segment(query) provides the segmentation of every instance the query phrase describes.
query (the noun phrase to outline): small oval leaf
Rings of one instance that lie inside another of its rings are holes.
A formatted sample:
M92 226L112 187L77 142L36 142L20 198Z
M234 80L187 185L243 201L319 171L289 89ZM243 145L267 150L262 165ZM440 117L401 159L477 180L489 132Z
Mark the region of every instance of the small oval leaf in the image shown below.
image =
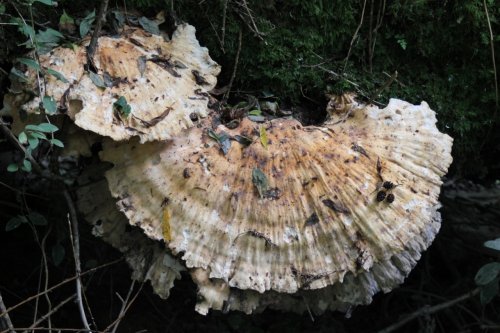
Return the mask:
M59 130L58 127L50 123L42 123L37 126L38 130L39 131L47 133L51 133L55 132Z
M32 59L26 58L18 58L17 61L37 71L40 71L41 69L39 63Z
M492 281L497 278L497 277L500 272L500 263L498 262L493 262L485 265L480 268L475 277L475 282L478 286L482 286L486 285Z
M65 256L65 249L59 242L52 247L51 252L52 260L55 266L59 266L63 260Z
M12 218L6 223L5 230L6 231L10 231L15 229L20 226L23 222L23 219L20 217L22 216L16 216Z
M28 140L26 133L24 131L19 134L18 139L21 144L26 144Z
M17 172L19 170L19 166L17 164L13 163L12 163L8 165L7 170L9 172Z
M487 241L484 244L484 246L495 250L500 251L500 238L496 238L498 239Z
M480 300L482 305L485 305L492 301L498 294L499 292L499 281L500 280L496 279L481 287L480 292Z
M52 139L50 140L51 144L52 144L59 147L64 148L64 146L63 142L57 139Z
M23 159L23 167L22 165L21 169L26 172L31 172L32 168L31 162L29 160L25 159L24 161Z
M267 149L268 147L268 139L266 130L264 126L261 126L260 129L260 140L264 148Z
M56 113L57 109L57 105L56 103L51 96L44 96L42 101L43 107L45 110L47 114L52 115Z

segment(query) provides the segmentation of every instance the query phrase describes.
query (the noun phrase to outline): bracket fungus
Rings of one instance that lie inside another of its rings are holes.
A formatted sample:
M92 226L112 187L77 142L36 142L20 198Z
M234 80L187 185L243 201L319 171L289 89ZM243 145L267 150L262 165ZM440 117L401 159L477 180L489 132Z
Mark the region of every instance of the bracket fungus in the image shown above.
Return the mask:
M359 105L347 115L333 113L322 127L303 126L295 119L276 119L257 124L246 118L234 130L221 125L213 129L210 116L170 141L139 144L138 140L120 143L107 140L100 157L115 166L105 173L112 196L118 199L118 206L132 225L141 227L149 238L164 242L174 255L179 255L200 287L200 300L196 310L205 313L210 309L236 309L248 312L268 306L290 310L295 305L294 295L302 295L314 311L321 312L329 308L347 311L350 306L369 303L376 291L388 292L402 282L439 230L440 220L438 197L443 176L451 163L452 138L437 130L435 114L425 102L415 105L392 98L386 108ZM306 309L298 304L294 310Z
M166 140L194 124L189 116L205 117L207 113L208 91L215 87L220 68L210 57L206 48L200 46L195 35L195 28L185 23L177 27L170 40L164 40L163 36L151 34L139 28L125 27L119 37L115 38L106 36L100 37L94 63L97 73L85 69L87 63L86 50L89 38L73 48L57 47L48 54L40 56L41 68L48 68L60 74L46 77L45 91L57 104L58 113L67 113L79 127L116 140L126 140L137 135L142 142L156 140ZM22 106L30 113L37 113L42 100L39 96ZM30 69L28 73L31 84L26 90L36 90L36 77L34 69Z

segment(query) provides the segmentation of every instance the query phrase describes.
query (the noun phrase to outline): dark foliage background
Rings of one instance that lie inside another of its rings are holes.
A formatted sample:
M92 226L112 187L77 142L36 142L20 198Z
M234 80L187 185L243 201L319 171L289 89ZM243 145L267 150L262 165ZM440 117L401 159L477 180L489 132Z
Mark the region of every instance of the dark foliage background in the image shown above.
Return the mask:
M451 193L458 188L479 200L459 199L452 195L443 197L443 229L402 288L385 295L377 295L372 305L355 309L350 320L335 312L317 316L286 314L270 311L254 315L210 313L206 318L193 312L197 290L187 276L177 283L170 298L162 302L146 284L120 327L122 332L134 332L144 329L154 332L214 331L219 332L373 332L397 322L401 316L426 306L445 302L474 289L474 275L483 264L499 258L498 254L482 250L482 241L499 237L500 198L491 195L500 177L500 127L489 31L484 5L486 3L497 52L494 61L499 64L499 27L500 7L495 0L469 0L459 1L437 0L358 0L268 1L206 0L135 0L126 2L127 11L139 10L150 17L164 9L168 21L161 26L168 31L176 19L188 22L196 27L199 39L223 69L219 79L219 88L228 85L232 76L241 33L241 49L230 102L235 104L248 96L274 95L283 107L304 110L310 119L321 118L326 104L325 92L356 91L362 100L372 99L383 104L392 96L415 103L425 100L437 112L439 129L454 137L453 163L445 193ZM0 222L0 290L6 304L12 305L37 292L40 270L40 249L36 239L48 234L45 246L48 252L59 244L67 250L63 261L57 265L49 258L50 286L74 274L67 231L66 208L58 189L39 183L32 177L14 176L4 171L12 156L13 147L3 140L0 144L0 181L12 187L0 186L0 220L6 221L28 207L42 213L49 222L47 226L31 229L26 226L7 233ZM490 332L500 329L499 297L485 307L475 298L434 315L423 316L402 328L401 332ZM95 320L101 328L113 321L120 307L115 292L125 295L130 284L128 266L122 262L98 272L87 279L87 294ZM21 14L28 18L26 7L19 1L9 0L3 3L4 12L0 12L0 66L0 90L2 94L8 90L7 76L13 60L25 52L25 47L17 45L23 38L15 28L5 23ZM34 3L34 19L40 27L56 27L63 9L77 20L86 16L99 2L61 0L56 8ZM88 268L120 257L119 253L94 239L88 226L82 225L82 261ZM54 322L63 327L81 327L77 307L72 303L54 315ZM14 312L12 316L18 325L30 325L34 309L32 304ZM72 284L53 293L54 304L66 297L72 290ZM110 2L110 9L124 9L124 1ZM461 180L465 178L482 183L483 187ZM26 191L34 191L38 197L24 196ZM47 310L41 299L40 310Z

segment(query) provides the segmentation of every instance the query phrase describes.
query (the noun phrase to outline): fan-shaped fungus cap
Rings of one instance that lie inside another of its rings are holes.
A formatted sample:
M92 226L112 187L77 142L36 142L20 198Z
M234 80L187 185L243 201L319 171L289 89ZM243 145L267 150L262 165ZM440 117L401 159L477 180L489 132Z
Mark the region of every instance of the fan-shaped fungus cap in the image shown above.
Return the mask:
M170 41L165 41L162 36L151 34L137 28L125 29L119 38L100 37L94 60L98 73L83 70L87 62L86 49L87 41L73 49L58 47L49 54L41 56L42 67L46 67L61 73L68 82L59 81L55 76L47 76L46 93L56 101L60 110L66 110L78 126L115 140L125 140L135 136L139 136L142 142L169 139L184 129L192 126L191 114L204 118L207 113L208 92L215 86L220 67L209 57L207 49L200 46L195 36L195 28L186 24L177 27ZM24 107L31 112L37 112L41 99L37 97ZM34 82L34 73L30 74Z
M170 142L106 144L101 158L116 165L106 173L111 192L131 224L140 226L150 238L165 241L174 254L180 253L188 268L203 268L211 279L219 279L234 288L255 290L261 293L271 290L283 293L295 293L302 290L341 286L352 293L341 301L356 305L365 302L378 290L388 291L403 279L439 229L438 198L441 180L451 162L452 138L437 131L435 114L425 102L416 106L393 98L385 109L369 106L359 109L341 122L327 122L324 127L304 127L294 119L276 119L260 125L244 119L238 128L231 130L221 126L213 132L208 119ZM379 190L395 196L394 202L376 200ZM394 185L388 190L383 182L390 182Z

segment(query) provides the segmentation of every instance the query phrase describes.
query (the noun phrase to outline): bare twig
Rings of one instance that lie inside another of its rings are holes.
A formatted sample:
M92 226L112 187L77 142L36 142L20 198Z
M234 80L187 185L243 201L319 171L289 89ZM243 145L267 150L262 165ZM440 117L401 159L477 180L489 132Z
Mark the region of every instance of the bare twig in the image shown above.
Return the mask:
M109 325L103 332L107 332L116 324L124 317L120 317L120 315L123 316L124 316L136 299L142 290L142 289L144 285L144 281L143 281L134 296L128 304L123 312L121 310L120 314L116 320Z
M240 54L242 46L242 31L240 28L239 32L238 41L238 47L235 59L234 67L233 68L233 72L231 76L231 78L228 85L228 89L224 96L223 100L226 102L230 94L231 90L236 74L238 66Z
M222 35L221 40L221 46L223 53L225 53L224 51L225 37L226 29L226 25L227 9L229 0L225 0L224 2L223 11L222 26L221 31Z
M378 31L382 25L384 14L385 16L386 0L382 0L381 4L379 5L379 9L377 13L377 22L375 27L373 30L373 39L371 47L371 55L372 59L373 59L375 48Z
M372 51L371 44L372 46L373 29L372 31L373 21L374 1L375 0L370 0L370 14L369 18L368 37L367 44L368 54L368 58L369 72L372 73Z
M52 229L52 225L51 225L40 242L36 230L33 226L33 231L35 239L40 248L42 256L41 257L41 265L44 269L43 272L40 268L40 276L38 288L38 292L40 292L41 278L43 273L44 277L44 290L47 290L49 281L49 272L47 258L45 249L45 245L47 238L50 233ZM52 309L52 303L48 293L45 293L44 296L46 300L48 308L48 313L50 313ZM35 307L34 316L34 322L36 322L38 311L38 298L37 298ZM51 319L49 315L48 320L48 324L50 330L52 326ZM35 324L31 326L36 326Z
M401 87L406 87L406 85L396 78L394 78L394 81L398 83ZM388 78L392 77L392 75L384 71L384 72L381 73L388 77L390 77Z
M377 91L372 95L370 99L370 103L376 98L386 89L395 81L398 75L398 73L396 70Z
M378 333L389 333L395 331L409 322L421 316L425 315L429 315L440 311L453 306L456 304L466 300L473 297L479 293L480 289L477 288L454 299L431 307L425 306L410 314L398 322L384 329L379 331Z
M499 93L498 84L497 73L495 57L494 42L494 37L491 25L489 14L486 2L486 0L483 0L483 3L488 26L489 29L490 41L491 52L493 68L494 73L495 93L495 100L496 104L495 115L499 105Z
M42 292L36 294L27 298L13 306L9 307L6 311L2 311L0 314L0 318L5 317L9 313L22 305L27 303L32 300L53 290L59 288L59 287L75 280L79 277L75 275L75 276L68 278L53 286ZM119 262L123 260L123 257L118 259L101 265L90 269L81 273L80 276L83 276L96 271L105 267L110 266ZM53 328L54 331L59 329Z
M88 64L95 68L93 59L95 54L101 29L102 29L102 25L105 18L109 0L102 0L96 18L96 23L94 31L92 35L91 40L87 49L87 58Z
M203 11L204 15L209 23L211 27L214 32L215 36L216 37L218 41L222 52L225 53L223 44L223 40L220 38L218 33L216 29L206 11Z
M114 326L112 330L112 333L115 333L121 321L125 315L126 310L128 303L128 301L131 295L134 288L135 282L133 279L129 289L129 290L125 299L126 300L121 299L121 297L118 298L120 298L122 302L122 306L119 314L117 318L116 324ZM117 295L119 296L118 292Z
M63 332L63 331L72 332L82 332L82 329L72 328L52 328L52 331ZM29 328L24 327L16 328L16 329L21 330L32 330L49 332L47 327L27 327ZM100 333L99 331L95 330L91 330L88 332L93 332ZM10 332L7 330L3 330L5 331L1 331L0 333L5 333Z
M252 25L251 29L256 35L259 39L263 40L262 34L258 29L252 14L250 10L246 1L247 0L242 0L243 7L244 7L250 20ZM252 28L253 26L253 30Z
M76 294L73 295L67 298L54 307L30 326L31 327L27 329L22 333L26 333L27 330L33 330L41 323L47 319L51 317L51 315L58 311L63 306L67 303L72 300L76 297ZM49 330L50 328L52 326L49 326Z
M347 65L352 49L354 42L356 39L358 35L359 31L362 26L364 19L365 10L366 6L367 0L364 0L364 2L361 16L359 24L351 40L350 45L347 56L346 57L344 65L342 72L343 73L345 72Z
M72 245L74 258L75 262L75 270L77 278L76 281L76 286L77 300L79 308L80 314L84 326L87 330L91 330L90 329L86 316L85 311L83 304L82 295L81 272L80 253L79 236L78 223L76 211L71 197L68 191L64 189L63 193L69 210L68 218L68 222L70 229L70 237Z
M16 333L14 327L8 314L4 303L2 297L1 292L0 295L0 313L6 313L6 314L2 319L0 316L0 324L5 324L5 326L9 329L5 332Z

